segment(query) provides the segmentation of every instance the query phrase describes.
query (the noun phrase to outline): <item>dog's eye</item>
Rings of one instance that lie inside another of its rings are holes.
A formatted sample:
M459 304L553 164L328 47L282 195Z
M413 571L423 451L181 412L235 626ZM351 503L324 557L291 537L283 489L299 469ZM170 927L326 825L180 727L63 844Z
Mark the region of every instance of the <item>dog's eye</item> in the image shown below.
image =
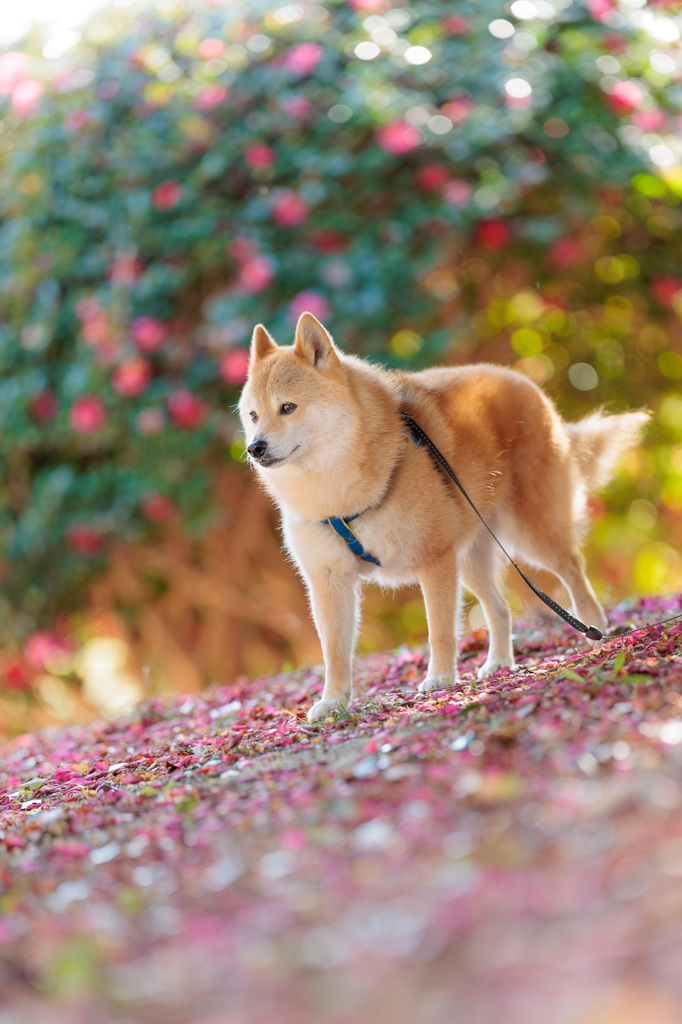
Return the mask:
M255 411L251 411L249 415L250 415L250 417L253 422L257 422L258 418L258 417Z
M297 406L296 404L289 402L282 404L280 410L280 414L284 415L288 415L292 413L296 410Z

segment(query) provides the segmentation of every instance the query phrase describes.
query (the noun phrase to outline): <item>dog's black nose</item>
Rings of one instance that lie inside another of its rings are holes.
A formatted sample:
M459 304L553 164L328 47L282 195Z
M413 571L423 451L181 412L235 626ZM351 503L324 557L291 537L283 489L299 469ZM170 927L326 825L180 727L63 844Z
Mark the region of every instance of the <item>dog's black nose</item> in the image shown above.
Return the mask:
M256 438L247 448L247 452L256 459L261 459L267 450L267 442L264 440Z

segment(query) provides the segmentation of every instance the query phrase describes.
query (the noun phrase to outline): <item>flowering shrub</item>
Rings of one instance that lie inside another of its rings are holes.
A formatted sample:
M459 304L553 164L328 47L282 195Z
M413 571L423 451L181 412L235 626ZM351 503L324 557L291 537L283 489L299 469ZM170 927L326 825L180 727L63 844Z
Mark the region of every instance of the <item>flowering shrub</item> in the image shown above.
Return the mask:
M283 343L304 308L325 319L344 347L404 368L481 357L510 362L546 386L570 415L606 401L611 408L648 402L659 408L657 449L630 467L643 480L638 498L624 482L613 491L618 520L595 503L602 574L614 586L668 586L680 577L673 547L682 514L682 421L680 333L682 277L671 255L681 239L677 206L682 182L674 131L681 95L675 82L677 26L666 5L643 11L600 0L570 6L514 2L505 18L492 0L464 6L455 16L447 0L391 7L388 0L354 0L321 6L205 3L114 9L94 19L77 46L60 57L42 58L38 34L0 56L0 547L3 596L0 647L15 646L74 607L115 542L149 537L176 508L191 531L200 535L216 511L211 483L216 467L241 453L232 407L247 370L247 343L254 323L262 320ZM633 536L640 546L632 577L629 558Z

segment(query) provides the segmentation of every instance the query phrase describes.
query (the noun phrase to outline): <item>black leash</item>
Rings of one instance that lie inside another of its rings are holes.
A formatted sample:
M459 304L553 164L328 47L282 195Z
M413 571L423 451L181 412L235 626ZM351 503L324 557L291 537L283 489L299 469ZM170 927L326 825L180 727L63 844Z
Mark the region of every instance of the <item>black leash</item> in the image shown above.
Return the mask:
M504 547L483 518L444 456L424 431L405 411L401 410L401 417L408 428L413 440L418 446L426 449L437 469L443 472L452 480L495 542L525 582L542 601L553 611L576 630L582 633L590 640L601 640L605 636L596 626L588 626L570 613L545 593L524 573Z

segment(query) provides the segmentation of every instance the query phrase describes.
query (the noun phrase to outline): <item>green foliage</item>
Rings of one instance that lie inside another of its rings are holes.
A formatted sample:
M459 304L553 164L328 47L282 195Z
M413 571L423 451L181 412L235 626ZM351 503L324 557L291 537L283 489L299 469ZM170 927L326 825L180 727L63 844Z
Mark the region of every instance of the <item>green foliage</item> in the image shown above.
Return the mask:
M510 362L545 385L570 415L604 402L615 408L663 401L657 449L635 467L644 478L640 510L623 533L623 510L634 498L630 483L615 485L618 519L603 513L597 537L612 584L631 582L621 557L634 531L645 543L637 583L653 571L663 586L677 572L670 543L682 508L682 406L676 392L682 369L678 346L682 288L670 256L680 241L679 198L682 176L665 138L680 105L680 91L653 52L665 55L670 44L653 38L605 5L537 6L537 17L503 19L493 0L458 5L436 0L405 8L372 1L280 7L233 2L226 4L161 4L108 12L92 22L77 47L60 58L42 57L38 34L0 61L0 326L0 555L4 562L4 641L75 607L115 541L139 540L176 509L199 535L215 513L211 482L215 466L239 451L232 408L245 372L245 350L253 323L264 321L279 341L289 341L297 313L307 307L325 319L343 347L400 367L479 356Z

